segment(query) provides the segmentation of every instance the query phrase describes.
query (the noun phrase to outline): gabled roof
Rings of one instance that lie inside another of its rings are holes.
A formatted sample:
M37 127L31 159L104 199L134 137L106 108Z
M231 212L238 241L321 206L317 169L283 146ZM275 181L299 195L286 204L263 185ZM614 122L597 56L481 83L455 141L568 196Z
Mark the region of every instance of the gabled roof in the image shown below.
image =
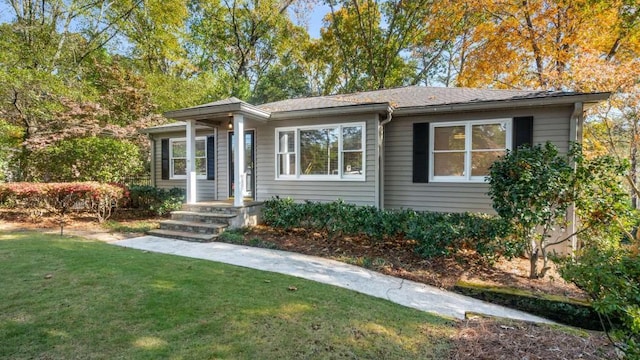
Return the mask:
M336 95L289 99L255 106L234 97L192 107L166 112L166 117L178 120L227 119L234 113L239 113L249 118L261 121L272 119L279 119L363 112L373 112L384 113L391 110L395 115L495 109L525 106L540 106L581 102L587 105L596 103L609 97L610 93L585 93L531 90L509 90L408 86L404 87Z
M445 105L490 103L512 101L533 100L590 95L594 95L595 100L590 100L596 102L607 98L610 93L599 93L587 94L572 92L527 90L506 90L459 88L410 86L404 87L346 94L305 98L290 99L259 105L259 108L273 113L280 112L308 110L369 104L376 103L387 103L396 110L414 108L436 107ZM574 102L567 98L568 102Z
M191 107L189 108L197 108L210 107L224 105L239 104L252 105L235 97L231 97L229 98L223 99L216 101L199 105Z
M255 106L234 97L231 97L226 99L182 109L175 110L164 113L164 117L181 120L223 119L227 118L234 113L241 113L247 117L257 120L265 121L269 118L270 113L262 110Z

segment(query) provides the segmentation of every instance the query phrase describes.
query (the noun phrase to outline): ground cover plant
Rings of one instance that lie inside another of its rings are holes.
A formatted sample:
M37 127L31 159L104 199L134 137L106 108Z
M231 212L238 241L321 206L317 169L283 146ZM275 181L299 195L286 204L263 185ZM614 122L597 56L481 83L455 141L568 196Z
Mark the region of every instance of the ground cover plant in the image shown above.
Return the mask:
M132 250L86 240L27 232L0 233L0 283L4 284L0 296L0 358L22 359L45 358L123 358L142 359L175 358L270 359L297 358L446 359L455 327L451 321L342 289L286 276L235 267L204 261Z

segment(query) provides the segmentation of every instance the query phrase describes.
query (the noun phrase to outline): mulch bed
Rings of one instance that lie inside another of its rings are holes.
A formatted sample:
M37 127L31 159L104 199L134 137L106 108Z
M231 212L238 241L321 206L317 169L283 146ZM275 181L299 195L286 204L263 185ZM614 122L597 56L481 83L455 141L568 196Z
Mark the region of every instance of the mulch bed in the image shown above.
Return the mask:
M460 322L458 334L453 338L454 345L449 358L457 360L468 359L504 360L519 359L536 360L595 359L614 359L618 358L615 348L602 334L592 333L587 337L567 333L547 326L518 322L497 321L489 319L475 318Z
M366 237L349 236L328 238L323 234L303 229L282 230L264 226L255 226L244 236L247 241L256 238L273 243L283 250L324 257L355 263L389 275L403 278L451 290L458 281L471 282L504 286L535 292L567 296L578 299L585 299L585 294L572 284L566 283L553 268L545 279L528 279L529 263L528 259L520 258L509 260L501 259L491 266L472 252L461 252L454 257L430 259L424 259L414 252L415 241L402 238L390 239L379 241L372 240Z

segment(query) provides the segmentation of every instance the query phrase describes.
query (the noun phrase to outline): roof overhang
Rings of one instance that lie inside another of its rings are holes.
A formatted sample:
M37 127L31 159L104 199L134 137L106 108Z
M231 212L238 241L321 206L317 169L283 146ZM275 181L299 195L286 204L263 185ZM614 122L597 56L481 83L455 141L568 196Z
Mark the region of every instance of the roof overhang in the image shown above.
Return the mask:
M394 116L404 116L439 113L478 111L482 111L506 109L530 107L565 105L573 104L578 102L583 103L585 110L594 105L609 98L610 92L602 92L600 93L576 94L535 98L514 99L478 102L472 102L448 104L398 108L394 112Z
M308 118L329 116L352 115L370 113L378 113L385 114L393 110L392 106L387 102L381 103L355 104L353 105L343 106L323 108L299 110L283 111L275 111L271 113L271 120L282 120Z
M168 118L182 121L193 120L217 120L232 118L234 114L241 114L247 118L250 119L264 122L269 119L271 114L252 105L244 103L232 103L227 104L204 106L199 106L165 112L163 115Z
M171 132L185 132L186 123L181 121L173 123L152 127L139 130L139 133L152 135L153 134L157 134ZM211 125L215 125L214 124L203 124L197 121L196 130L204 130L211 129ZM220 124L216 121L215 126Z

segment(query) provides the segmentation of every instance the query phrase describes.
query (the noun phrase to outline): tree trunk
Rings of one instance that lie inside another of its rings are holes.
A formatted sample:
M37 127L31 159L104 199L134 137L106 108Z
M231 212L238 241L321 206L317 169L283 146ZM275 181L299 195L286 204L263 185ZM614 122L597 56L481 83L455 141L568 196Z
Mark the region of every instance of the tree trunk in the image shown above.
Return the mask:
M532 279L537 279L538 277L537 270L538 252L536 251L537 252L531 254L530 259L530 273L529 278Z
M631 143L631 152L630 157L631 167L630 171L629 176L633 185L637 184L637 180L638 152L638 146L637 142L633 141ZM632 205L634 209L639 209L638 198L638 194L634 191L631 192L632 198ZM633 137L636 138L636 136ZM637 134L632 134L635 135Z
M535 239L534 230L530 230L529 238L530 248L530 272L529 279L537 279L538 277L537 264L539 257L540 247Z

